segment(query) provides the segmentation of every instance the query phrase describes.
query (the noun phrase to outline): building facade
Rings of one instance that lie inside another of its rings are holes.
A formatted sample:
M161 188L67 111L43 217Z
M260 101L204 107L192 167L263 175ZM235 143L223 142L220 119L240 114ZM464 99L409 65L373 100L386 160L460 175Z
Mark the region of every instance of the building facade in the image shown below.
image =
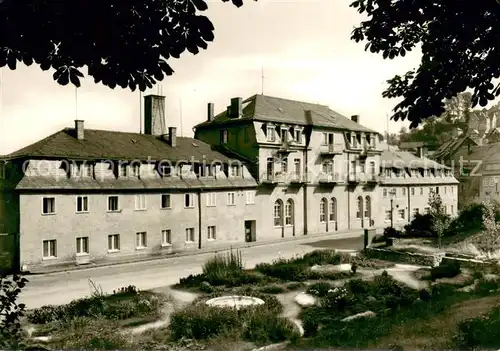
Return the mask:
M446 168L432 161L409 154L383 150L378 133L363 126L357 116L346 118L325 106L259 95L247 99L233 98L224 112L214 115L214 104L208 104L206 120L195 127L195 138L178 137L173 127L166 129L164 116L165 104L163 96L145 96L144 134L85 129L83 121L75 121L75 127L62 130L32 145L8 155L0 168L0 233L17 238L16 264L23 270L34 270L53 265L76 264L128 259L138 256L157 256L246 242L281 240L292 237L387 226L387 204L391 193L397 225L408 223L414 210L423 211L429 195L420 189L438 188L451 214L456 212L456 188L456 181Z

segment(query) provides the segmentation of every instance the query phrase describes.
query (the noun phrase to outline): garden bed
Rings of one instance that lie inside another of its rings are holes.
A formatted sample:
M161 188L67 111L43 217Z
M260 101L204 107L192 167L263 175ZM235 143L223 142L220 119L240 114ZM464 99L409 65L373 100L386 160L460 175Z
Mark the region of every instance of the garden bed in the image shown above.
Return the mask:
M429 266L433 267L439 264L443 258L445 254L441 253L428 254L403 251L400 251L396 248L368 248L364 250L364 255L369 258L408 264L424 266Z

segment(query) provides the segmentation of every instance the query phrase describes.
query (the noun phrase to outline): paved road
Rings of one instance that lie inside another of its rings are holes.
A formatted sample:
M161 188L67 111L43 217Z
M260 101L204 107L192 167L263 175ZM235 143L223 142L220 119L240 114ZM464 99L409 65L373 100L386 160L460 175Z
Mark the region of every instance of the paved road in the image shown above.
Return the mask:
M208 258L212 257L213 253L204 254L118 265L114 266L84 269L75 271L28 276L29 283L22 293L20 299L29 308L35 308L50 304L65 304L75 299L83 297L91 293L90 279L102 288L103 292L108 293L123 286L134 285L141 289L152 289L165 287L177 283L181 277L201 273L201 267ZM362 248L363 241L361 236L353 238L333 240L331 236L322 238L313 238L303 241L293 241L241 249L242 257L246 268L252 268L259 262L270 262L279 257L288 258L321 248L331 248L352 250Z

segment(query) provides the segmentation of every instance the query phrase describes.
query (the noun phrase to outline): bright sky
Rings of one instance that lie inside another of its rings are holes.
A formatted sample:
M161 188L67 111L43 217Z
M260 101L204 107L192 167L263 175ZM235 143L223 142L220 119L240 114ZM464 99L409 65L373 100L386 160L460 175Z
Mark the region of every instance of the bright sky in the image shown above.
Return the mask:
M386 81L396 74L402 74L419 64L420 53L416 52L395 60L383 60L381 56L364 51L364 44L350 41L350 32L363 18L349 6L350 0L261 0L257 2L246 0L244 6L239 8L219 0L211 0L206 14L215 26L215 41L197 55L185 54L179 59L170 62L175 71L174 75L163 80L160 90L166 97L166 126L176 126L184 136L193 136L192 127L206 118L206 104L213 101L217 113L225 109L232 97L246 98L262 91L261 67L264 67L264 94L326 105L347 117L359 113L362 124L381 132L386 130L386 116L398 101L383 99L381 95L387 86ZM62 87L52 80L52 72L43 72L36 66L27 67L21 66L15 72L3 67L0 77L0 155L9 153L39 140L66 127L74 127L74 118L85 119L85 128L139 132L139 93L117 88L113 90L93 83L93 79L85 79L75 98L75 88L71 86ZM403 124L390 121L389 132L397 132ZM180 108L182 104L182 128L180 128ZM159 92L156 88L144 94Z

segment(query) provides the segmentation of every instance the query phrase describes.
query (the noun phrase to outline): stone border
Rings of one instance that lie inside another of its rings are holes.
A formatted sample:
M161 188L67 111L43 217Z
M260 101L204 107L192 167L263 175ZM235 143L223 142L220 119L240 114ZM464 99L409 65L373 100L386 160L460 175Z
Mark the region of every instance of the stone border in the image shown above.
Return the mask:
M387 249L379 248L368 248L364 250L364 255L368 258L370 258L400 263L424 266L432 266L430 267L438 266L445 256L445 253L425 254L421 253L401 252Z

